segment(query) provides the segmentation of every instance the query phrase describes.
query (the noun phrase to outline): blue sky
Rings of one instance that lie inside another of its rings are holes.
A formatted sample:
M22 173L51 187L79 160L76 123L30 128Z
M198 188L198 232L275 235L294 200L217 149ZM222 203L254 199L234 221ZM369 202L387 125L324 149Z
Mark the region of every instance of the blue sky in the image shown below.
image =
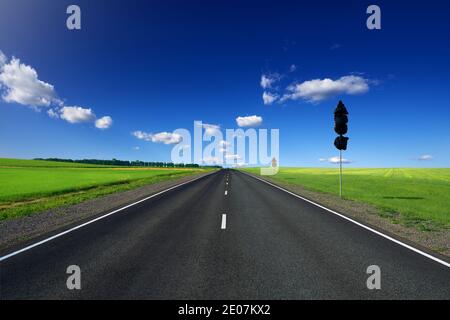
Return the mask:
M41 157L121 159L155 161L169 161L172 145L139 139L132 133L139 130L151 135L181 128L193 130L193 120L199 120L225 128L237 128L236 118L255 115L264 119L260 128L280 129L280 164L284 166L334 166L325 160L338 154L334 147L333 110L341 98L350 111L349 148L343 156L353 162L347 166L364 167L450 167L450 161L450 62L450 25L447 21L450 4L443 1L288 1L49 1L4 0L0 4L0 48L13 71L12 58L21 60L15 67L32 68L41 82L54 87L42 86L54 100L41 102L41 106L31 106L34 97L24 96L18 87L11 94L11 86L18 85L6 75L1 89L0 110L0 157L34 158ZM66 28L66 7L71 4L79 4L82 14L82 30L72 31ZM381 7L382 30L366 29L366 7L375 3ZM95 120L111 117L112 125L106 120L106 128L97 128ZM263 92L278 97L270 104L263 104ZM270 79L270 87L261 87L262 75ZM91 112L78 115L77 110L64 107L78 107ZM54 109L59 118L52 118L46 112Z

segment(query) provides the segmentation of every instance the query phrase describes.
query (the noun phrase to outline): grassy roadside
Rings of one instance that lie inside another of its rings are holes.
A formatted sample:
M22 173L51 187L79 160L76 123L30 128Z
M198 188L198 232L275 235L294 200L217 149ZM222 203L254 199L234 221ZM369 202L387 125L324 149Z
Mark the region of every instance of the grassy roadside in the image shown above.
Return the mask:
M345 199L369 204L379 209L379 214L383 217L389 219L392 223L415 227L421 231L450 230L450 169L407 169L397 168L395 169L345 169L344 178L344 191ZM269 178L277 182L290 185L299 185L308 190L323 193L337 195L339 191L338 186L339 177L336 169L316 168L280 168L278 174ZM255 174L259 174L259 168L249 168L245 171Z
M81 165L77 164L73 166L45 161L23 160L14 161L14 159L0 159L0 208L0 221L7 219L24 216L58 207L76 204L91 199L117 192L129 190L146 185L179 178L200 173L206 172L210 169L125 168L121 167L109 167L90 165Z

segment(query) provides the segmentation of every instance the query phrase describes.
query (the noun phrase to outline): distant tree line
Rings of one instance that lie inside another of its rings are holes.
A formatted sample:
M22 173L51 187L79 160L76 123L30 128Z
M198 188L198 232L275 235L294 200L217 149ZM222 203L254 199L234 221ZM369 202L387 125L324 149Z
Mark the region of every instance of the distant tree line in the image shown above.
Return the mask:
M35 158L34 160L52 161L61 162L75 163L90 164L99 165L122 166L150 167L178 168L197 168L201 167L197 164L182 164L184 163L175 164L171 162L146 162L138 160L133 161L123 160L119 160L114 158L111 160L87 159L74 160L72 159L48 158ZM211 167L220 168L220 166L208 166Z

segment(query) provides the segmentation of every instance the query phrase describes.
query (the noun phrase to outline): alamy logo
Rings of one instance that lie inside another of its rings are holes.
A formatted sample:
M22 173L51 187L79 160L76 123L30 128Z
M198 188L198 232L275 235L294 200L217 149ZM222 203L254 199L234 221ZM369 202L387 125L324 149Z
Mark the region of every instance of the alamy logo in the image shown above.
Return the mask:
M381 271L379 266L375 265L372 265L367 268L366 273L370 275L367 280L366 283L368 290L372 290L376 289L377 290L381 289Z
M369 30L380 30L381 28L381 10L379 6L375 5L371 5L367 8L366 13L371 15L367 18L366 25Z
M71 265L67 267L66 272L66 273L71 275L67 278L66 284L68 290L80 290L81 288L81 270L79 266L75 265Z
M245 130L241 129L225 129L225 136L219 126L215 125L206 124L201 121L195 121L193 138L190 131L186 129L176 129L170 136L178 142L171 151L171 161L174 163L195 163L207 165L224 165L232 167L252 166L261 166L261 175L272 175L277 174L280 162L279 155L279 129L258 129L250 128Z
M67 7L66 13L70 15L67 19L66 21L66 25L69 30L80 30L81 28L81 10L79 6L75 5L71 5Z

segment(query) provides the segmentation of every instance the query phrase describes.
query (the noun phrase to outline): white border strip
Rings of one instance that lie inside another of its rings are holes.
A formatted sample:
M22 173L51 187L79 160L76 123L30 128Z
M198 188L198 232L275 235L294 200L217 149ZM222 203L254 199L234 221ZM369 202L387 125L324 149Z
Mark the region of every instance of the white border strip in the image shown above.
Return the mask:
M365 229L393 242L402 246L419 254L443 265L450 268L450 263L447 262L427 253L420 250L414 247L400 241L385 234L365 225L350 218L344 215L330 209L312 201L299 195L292 192L272 183L265 180L243 171L239 171L251 177L261 181L301 199L318 207L336 215Z
M13 252L4 256L0 257L0 262L19 254L26 251L60 237L64 235L72 232L83 227L105 218L116 213L157 196L184 185L198 180L218 172L217 170L213 172L182 183L161 191L145 198L130 204L108 213L89 221L57 234L38 242Z

